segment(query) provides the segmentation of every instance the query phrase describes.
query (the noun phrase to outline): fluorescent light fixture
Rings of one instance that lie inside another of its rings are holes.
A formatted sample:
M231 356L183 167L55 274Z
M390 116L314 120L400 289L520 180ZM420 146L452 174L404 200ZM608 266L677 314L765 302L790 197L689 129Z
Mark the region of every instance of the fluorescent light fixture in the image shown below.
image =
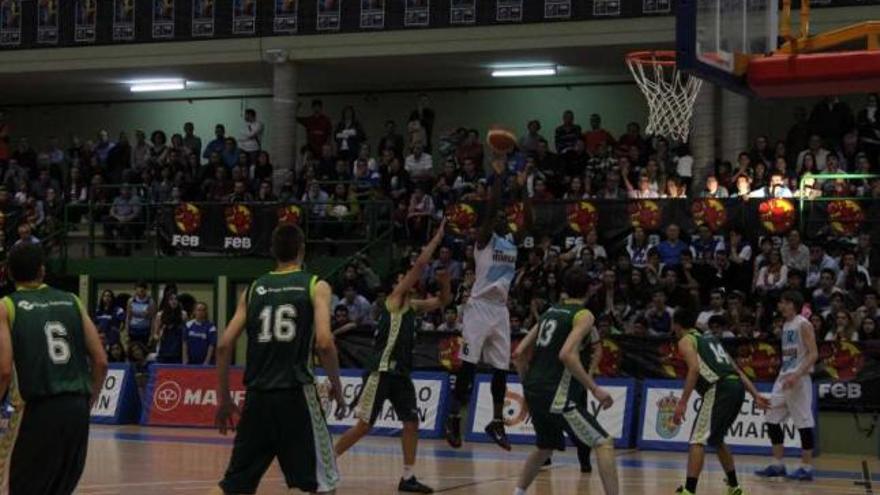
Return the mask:
M133 80L128 82L130 86L130 91L134 93L141 92L172 91L177 91L186 89L187 83L184 79L143 79L141 80Z
M492 77L525 77L548 76L554 76L557 74L557 70L556 66L530 66L528 67L510 67L494 69L491 73Z

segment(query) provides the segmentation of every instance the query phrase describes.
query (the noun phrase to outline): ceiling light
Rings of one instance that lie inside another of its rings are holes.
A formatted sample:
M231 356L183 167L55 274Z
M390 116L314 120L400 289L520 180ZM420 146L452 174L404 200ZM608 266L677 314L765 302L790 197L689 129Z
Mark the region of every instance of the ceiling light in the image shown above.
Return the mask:
M525 77L548 76L554 76L557 74L557 70L556 66L550 66L536 67L532 66L530 67L511 67L495 69L491 72L492 77Z
M139 92L172 91L177 91L186 89L187 83L184 79L144 79L142 80L137 80L129 81L130 87L130 91L134 93Z

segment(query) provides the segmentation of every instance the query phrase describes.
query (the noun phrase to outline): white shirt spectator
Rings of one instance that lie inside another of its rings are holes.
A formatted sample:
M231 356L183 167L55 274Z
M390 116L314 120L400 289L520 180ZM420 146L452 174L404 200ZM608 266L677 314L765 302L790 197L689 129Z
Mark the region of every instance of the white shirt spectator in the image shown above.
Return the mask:
M819 148L814 154L816 163L816 169L820 171L824 170L826 166L826 161L829 151L823 148ZM810 152L809 148L800 152L797 157L796 164L799 170L803 166L804 158Z
M264 129L263 123L258 121L250 122L246 121L244 124L240 133L240 138L238 141L238 146L240 150L250 153L256 152L261 150L261 145Z
M405 158L405 169L410 175L414 179L418 180L429 179L433 177L433 162L432 157L430 154L422 152L419 156L411 154Z
M692 178L693 173L692 173L694 161L693 157L689 155L679 157L675 160L676 166L676 172L678 176L684 178L688 179Z
M711 317L716 316L722 316L725 314L724 310L708 310L700 312L698 316L695 324L696 328L702 332L706 332L709 331L709 326L708 324Z

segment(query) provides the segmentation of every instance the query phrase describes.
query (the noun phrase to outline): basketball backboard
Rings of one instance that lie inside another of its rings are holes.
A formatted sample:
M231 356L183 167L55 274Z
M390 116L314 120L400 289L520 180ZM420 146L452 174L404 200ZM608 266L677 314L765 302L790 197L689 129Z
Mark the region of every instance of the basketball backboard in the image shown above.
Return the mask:
M777 48L778 22L778 0L682 0L678 2L676 33L677 65L679 69L726 88L743 93L750 93L744 77L750 56L772 52Z

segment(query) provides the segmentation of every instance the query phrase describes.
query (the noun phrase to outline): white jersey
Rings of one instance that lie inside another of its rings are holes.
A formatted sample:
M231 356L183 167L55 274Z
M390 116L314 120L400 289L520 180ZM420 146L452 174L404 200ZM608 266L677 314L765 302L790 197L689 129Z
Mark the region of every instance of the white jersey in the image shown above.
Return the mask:
M502 305L506 305L511 284L515 276L518 250L514 243L493 233L491 238L483 250L475 249L475 281L471 291L471 298L494 302Z
M800 315L796 315L791 320L784 322L782 333L782 363L779 376L781 377L795 372L802 364L808 353L807 343L803 340L801 330L802 326L809 323L807 319Z

